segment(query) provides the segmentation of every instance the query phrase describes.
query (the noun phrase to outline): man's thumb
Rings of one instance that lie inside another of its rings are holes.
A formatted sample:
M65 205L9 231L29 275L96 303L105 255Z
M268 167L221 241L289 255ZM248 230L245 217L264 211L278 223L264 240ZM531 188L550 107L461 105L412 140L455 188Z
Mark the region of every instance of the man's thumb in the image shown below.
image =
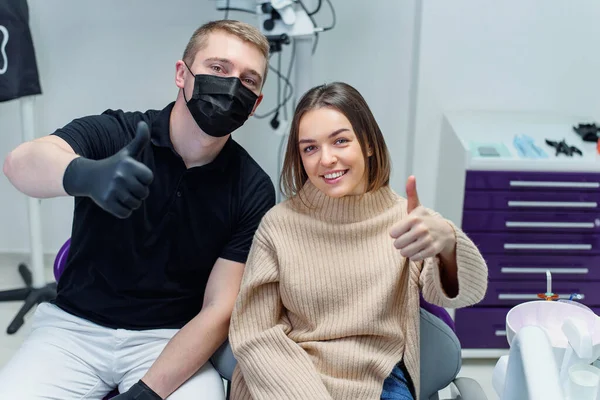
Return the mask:
M416 186L416 179L414 176L410 176L407 181L406 187L407 201L407 210L409 214L415 209L420 206L420 202L418 196Z
M130 156L135 158L141 154L142 150L146 147L150 140L150 135L148 126L146 122L141 121L137 124L136 135L132 141L127 147Z

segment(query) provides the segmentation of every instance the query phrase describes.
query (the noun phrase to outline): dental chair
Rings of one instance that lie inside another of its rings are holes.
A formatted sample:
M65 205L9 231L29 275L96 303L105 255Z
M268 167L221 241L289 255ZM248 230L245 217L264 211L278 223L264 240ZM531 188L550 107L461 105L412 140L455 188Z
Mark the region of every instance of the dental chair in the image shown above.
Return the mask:
M440 318L426 309L430 308L435 311L447 313L444 309L438 310L435 306L431 307L422 300L421 304L426 306L420 308L420 335L421 339L420 354L421 359L420 364L421 387L420 400L440 400L439 391L449 386L452 396L449 400L487 400L485 393L477 382L470 378L462 377L456 378L461 368L461 349L459 341L452 328ZM215 368L227 382L227 398L229 398L230 383L236 363L228 342L225 342L213 356L211 360Z
M421 296L420 301L420 373L421 381L420 400L488 400L480 385L472 379L464 377L456 378L462 366L460 343L454 331L454 322L445 309L428 303ZM236 362L227 340L211 357L211 363L227 383L227 399L229 399L231 381ZM70 238L59 250L54 263L54 274L57 281L61 276L65 266L70 244ZM440 399L438 392L450 385L452 397L448 399ZM106 400L116 395L116 390L107 395Z
M462 366L461 346L452 326L444 321L452 319L445 309L427 303L421 298L420 319L420 373L421 381L420 400L440 400L439 392L450 385L451 400L487 400L485 393L479 384L471 378L457 376Z

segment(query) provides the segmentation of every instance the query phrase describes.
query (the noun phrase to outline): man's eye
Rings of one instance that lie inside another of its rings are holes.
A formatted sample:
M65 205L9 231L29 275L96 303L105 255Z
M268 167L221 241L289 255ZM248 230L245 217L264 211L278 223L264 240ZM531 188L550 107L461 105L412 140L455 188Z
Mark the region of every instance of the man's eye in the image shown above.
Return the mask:
M255 86L256 84L254 80L250 79L244 79L244 82L248 84L248 85Z
M223 70L221 66L215 65L211 67L214 70L212 71L219 72L223 72Z

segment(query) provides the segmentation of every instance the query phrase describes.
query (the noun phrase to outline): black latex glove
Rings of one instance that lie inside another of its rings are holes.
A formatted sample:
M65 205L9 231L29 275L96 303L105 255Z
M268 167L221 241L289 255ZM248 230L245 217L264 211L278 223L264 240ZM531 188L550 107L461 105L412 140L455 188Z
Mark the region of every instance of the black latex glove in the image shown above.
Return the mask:
M118 218L126 218L130 216L133 210L138 209L149 193L149 186L153 179L153 173L147 166L135 159L149 143L150 137L148 126L145 122L140 122L137 127L135 138L125 147L112 156L101 160L93 160L81 157L75 158L66 168L63 179L63 186L68 195L90 197L97 205Z
M126 392L118 395L111 400L164 400L146 385L143 381L140 380L135 384Z

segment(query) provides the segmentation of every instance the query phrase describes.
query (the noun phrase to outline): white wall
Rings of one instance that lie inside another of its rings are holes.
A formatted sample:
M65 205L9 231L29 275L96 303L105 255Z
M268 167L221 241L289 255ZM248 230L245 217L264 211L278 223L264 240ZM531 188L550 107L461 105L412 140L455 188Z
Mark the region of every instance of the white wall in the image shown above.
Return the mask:
M175 98L174 67L194 29L208 20L221 18L224 14L215 10L213 0L175 0L163 1L127 0L106 0L94 2L71 0L29 0L31 19L30 23L37 55L43 92L36 100L37 136L48 134L79 116L98 113L110 108L137 110L162 107ZM405 142L408 107L408 94L414 1L377 0L366 7L364 0L333 0L338 20L336 28L321 35L314 61L314 84L341 79L357 87L369 102L387 138L395 167L391 182L396 190L403 190ZM0 251L27 251L29 245L26 200L9 183L4 175L0 175ZM234 136L268 172L274 182L278 182L278 163L277 152L280 140L273 132L266 120L252 119ZM72 219L72 199L62 198L42 201L45 252L55 252L69 235ZM21 142L18 100L0 104L0 153L3 157ZM265 90L265 99L258 111L261 115L275 104L276 75L271 72ZM324 26L329 25L329 12L326 5L316 20ZM230 17L252 22L252 15L233 12ZM290 48L286 48L282 65L287 66Z
M414 164L421 200L425 205L435 206L434 202L440 121L444 110L472 109L547 110L597 116L600 103L599 54L596 50L599 31L600 4L594 0L571 2L536 0L519 1L457 0L451 1L423 1ZM32 30L44 94L36 101L38 137L49 133L79 116L101 112L108 108L138 109L159 108L175 98L174 67L192 31L206 21L222 17L224 13L215 11L213 0L175 0L160 2L107 0L99 2L29 0ZM369 102L383 130L392 153L394 168L391 182L394 189L403 194L406 173L404 166L415 1L377 0L366 6L363 0L333 0L339 22L334 30L322 34L314 60L314 84L341 79L357 87ZM0 251L26 251L29 247L26 200L0 174ZM275 135L266 120L251 119L234 137L247 148L277 183L279 137ZM48 252L55 251L70 234L72 202L69 198L43 201L44 246ZM20 142L19 101L0 103L0 153L3 157ZM275 103L276 75L271 72L259 114L268 111ZM316 20L324 26L329 24L329 11L326 6ZM252 15L232 12L231 17L253 22ZM283 62L286 67L290 49L285 48Z
M593 0L581 0L574 2L554 0L454 0L450 1L424 1L422 23L416 139L415 171L422 201L432 207L435 193L437 158L441 117L445 110L475 109L553 111L598 117L600 108L600 54L597 50L600 36L600 2Z

